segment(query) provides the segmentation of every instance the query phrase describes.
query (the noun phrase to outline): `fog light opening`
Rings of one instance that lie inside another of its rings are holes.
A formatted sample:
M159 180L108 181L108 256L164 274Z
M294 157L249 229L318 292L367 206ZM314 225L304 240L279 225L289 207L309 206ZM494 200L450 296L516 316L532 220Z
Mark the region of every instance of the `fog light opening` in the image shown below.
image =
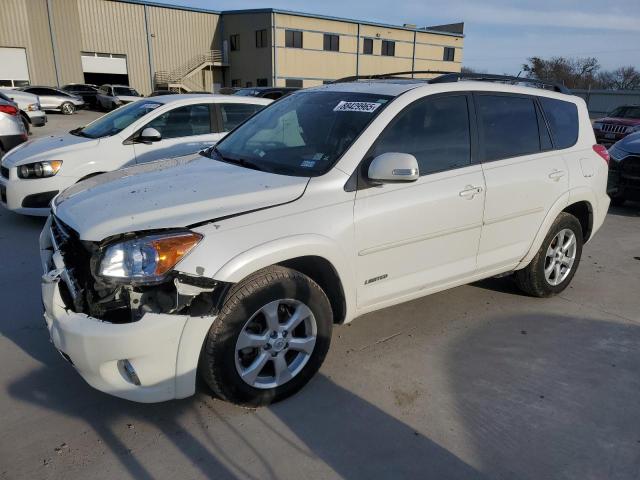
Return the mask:
M117 361L117 363L119 368L126 378L132 383L137 386L140 386L141 384L140 380L134 368L130 362L126 359Z

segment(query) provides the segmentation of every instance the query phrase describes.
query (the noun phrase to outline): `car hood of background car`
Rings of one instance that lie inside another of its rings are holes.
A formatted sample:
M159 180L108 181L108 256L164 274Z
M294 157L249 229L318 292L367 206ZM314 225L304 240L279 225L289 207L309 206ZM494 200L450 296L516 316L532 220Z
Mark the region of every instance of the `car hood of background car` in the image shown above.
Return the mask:
M136 166L99 175L81 182L65 190L55 199L52 207L55 215L78 233L83 240L99 241L114 235L131 232L169 228L178 228L294 201L302 195L308 183L309 178L279 175L246 168L212 159L201 155L190 155Z
M79 148L92 148L98 145L100 139L93 139L69 134L65 134L60 136L50 136L34 140L30 140L18 146L2 159L2 164L8 168L34 162L48 160L65 160L64 154L70 151L77 152Z
M638 132L627 136L616 144L616 146L625 151L634 154L640 154L640 132Z
M632 118L623 118L609 117L605 117L594 121L600 123L605 123L618 125L633 126L640 125L640 119Z
M116 98L121 101L124 102L130 103L141 99L142 98L137 96L117 95Z

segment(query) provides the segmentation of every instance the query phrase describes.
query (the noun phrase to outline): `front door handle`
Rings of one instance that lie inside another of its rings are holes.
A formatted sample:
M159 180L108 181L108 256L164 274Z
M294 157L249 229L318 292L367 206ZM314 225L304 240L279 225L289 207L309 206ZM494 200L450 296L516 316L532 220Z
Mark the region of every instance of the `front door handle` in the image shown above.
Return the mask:
M459 196L469 200L473 198L475 195L479 194L483 191L483 187L477 186L467 185L464 190L463 190L459 192Z
M553 180L558 181L563 177L566 175L565 171L559 170L553 170L548 176L549 178Z

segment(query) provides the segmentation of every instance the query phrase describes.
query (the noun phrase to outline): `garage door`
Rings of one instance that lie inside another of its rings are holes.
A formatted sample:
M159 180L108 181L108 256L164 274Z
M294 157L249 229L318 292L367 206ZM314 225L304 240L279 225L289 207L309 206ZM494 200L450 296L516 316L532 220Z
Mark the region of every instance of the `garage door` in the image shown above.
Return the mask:
M126 55L105 53L83 52L81 56L83 72L88 73L114 74L125 75L127 74L127 66Z
M13 87L28 85L30 79L29 75L26 52L24 48L14 48L0 47L0 86Z

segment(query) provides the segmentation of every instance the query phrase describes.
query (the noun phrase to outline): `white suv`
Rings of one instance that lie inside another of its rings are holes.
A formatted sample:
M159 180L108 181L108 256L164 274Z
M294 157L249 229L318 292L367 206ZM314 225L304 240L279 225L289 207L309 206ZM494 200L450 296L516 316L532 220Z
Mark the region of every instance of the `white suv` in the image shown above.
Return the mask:
M487 277L511 273L524 292L544 298L566 289L578 266L583 245L600 228L608 208L606 150L596 145L584 100L574 96L525 86L460 80L458 75L427 81L400 79L346 81L296 92L268 106L203 154L135 167L95 177L66 190L56 198L41 237L44 315L54 344L90 385L107 393L146 403L193 395L198 371L217 397L252 407L284 399L301 388L318 370L328 352L333 324L349 322L365 313Z

